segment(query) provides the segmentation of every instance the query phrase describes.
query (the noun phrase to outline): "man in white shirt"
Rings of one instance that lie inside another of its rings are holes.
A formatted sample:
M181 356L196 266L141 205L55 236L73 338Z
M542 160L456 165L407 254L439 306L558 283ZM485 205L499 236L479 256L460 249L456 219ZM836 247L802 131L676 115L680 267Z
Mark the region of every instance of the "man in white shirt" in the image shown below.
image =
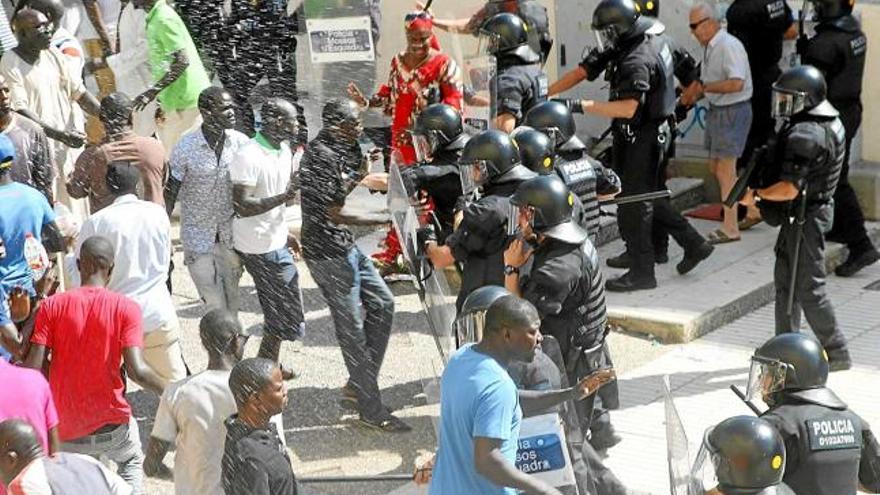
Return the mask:
M225 420L237 411L234 398L228 384L231 368L241 360L247 338L242 332L241 324L233 314L223 309L213 309L200 320L199 331L202 345L208 353L208 366L206 370L169 386L161 398L147 450L144 465L145 474L158 477L169 476L169 470L163 463L163 458L172 447L176 448L173 475L177 495L222 493L221 466L226 434ZM279 432L284 432L279 414L273 420Z
M742 43L720 26L720 19L715 8L705 3L698 3L689 12L689 25L694 36L704 48L700 84L701 94L709 101L709 110L706 118L705 143L709 153L710 170L718 180L722 201L728 196L736 180L736 162L743 152L752 121L751 101L752 93L752 82L748 56ZM729 208L724 207L723 225L709 236L708 241L714 245L741 240L737 219L737 207Z
M71 200L67 195L64 185L64 177L73 170L75 159L84 141L84 136L76 127L77 113L74 108L78 103L85 112L95 115L99 112L99 104L93 95L85 89L79 76L72 73L62 53L51 44L55 24L42 12L26 7L17 12L13 20L19 45L13 50L4 53L0 62L0 71L6 78L9 85L11 105L13 109L38 123L49 137L57 170L54 195L56 199L71 208L73 212L84 216L88 213L84 203Z
M107 288L130 298L140 306L143 318L144 344L143 358L164 380L171 382L183 379L187 373L179 342L179 324L174 305L166 286L171 256L171 242L170 223L164 208L154 203L138 199L136 191L140 178L139 169L133 163L125 161L110 162L107 171L107 187L115 198L112 204L92 215L84 223L78 236L76 252L78 256L83 241L97 234L110 240L115 250L115 264Z
M278 362L281 342L285 340L292 341L303 336L305 327L298 273L288 246L297 252L300 245L290 233L284 218L285 204L294 198L295 186L291 176L298 169L301 156L290 151L289 141L295 140L297 129L297 113L291 102L278 98L271 98L262 107L262 130L249 142L238 149L230 165L230 175L233 186L233 205L236 217L233 221L233 246L253 279L264 314L264 334L258 356ZM282 370L286 380L294 376L288 371Z

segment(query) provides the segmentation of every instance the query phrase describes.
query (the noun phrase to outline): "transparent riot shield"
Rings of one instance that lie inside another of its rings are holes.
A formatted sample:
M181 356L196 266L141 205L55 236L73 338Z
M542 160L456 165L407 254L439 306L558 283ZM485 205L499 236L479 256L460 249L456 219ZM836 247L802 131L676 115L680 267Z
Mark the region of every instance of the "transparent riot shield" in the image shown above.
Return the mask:
M688 439L679 413L675 405L671 390L670 378L666 374L663 378L664 400L667 446L667 455L669 472L670 490L670 495L692 495L690 488L691 483Z
M493 128L497 112L497 69L495 57L490 55L479 55L469 58L465 58L463 62L463 77L465 92L464 106L462 111L464 122L475 130L481 131Z
M438 349L438 355L428 363L432 371L424 381L423 386L428 404L438 404L440 399L439 378L449 356L456 348L453 327L456 315L455 294L451 291L443 270L434 270L422 252L417 240L417 230L424 226L403 183L398 164L392 162L389 172L388 187L388 207L394 228L399 238L404 259L413 274L414 282L427 317L429 327ZM435 431L438 426L435 419Z

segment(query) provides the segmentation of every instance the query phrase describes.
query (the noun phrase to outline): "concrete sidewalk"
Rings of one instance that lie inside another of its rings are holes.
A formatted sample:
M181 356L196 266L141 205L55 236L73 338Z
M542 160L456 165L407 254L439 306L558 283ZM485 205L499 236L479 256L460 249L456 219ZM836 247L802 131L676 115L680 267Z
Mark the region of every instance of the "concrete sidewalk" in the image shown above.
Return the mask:
M749 358L754 349L772 336L774 326L773 307L771 303L703 337L684 345L672 346L671 351L644 365L621 376L620 383L622 409L612 413L612 421L625 440L608 452L607 464L628 487L656 494L669 494L662 384L662 376L670 375L675 399L688 435L691 456L695 455L705 429L730 416L752 413L728 388L731 383L745 387L749 366ZM867 285L880 279L880 264L875 264L849 279L832 276L828 278L828 288L839 322L848 339L855 366L849 371L832 374L829 384L851 408L876 428L880 426L880 358L880 291L864 289Z

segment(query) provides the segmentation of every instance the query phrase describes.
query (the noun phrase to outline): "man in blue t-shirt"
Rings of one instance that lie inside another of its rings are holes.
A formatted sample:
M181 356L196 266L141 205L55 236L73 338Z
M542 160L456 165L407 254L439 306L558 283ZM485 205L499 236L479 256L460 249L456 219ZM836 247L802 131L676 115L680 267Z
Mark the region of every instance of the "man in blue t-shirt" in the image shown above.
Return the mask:
M47 238L44 245L49 253L61 250L60 234L55 223L55 214L45 197L37 190L27 185L15 182L11 178L10 171L15 155L14 147L8 137L0 134L0 212L0 237L5 247L5 256L0 256L0 283L7 294L18 288L25 290L32 298L36 295L32 273L25 256L25 240L30 233L38 242L44 242L42 238L44 228L49 227L47 233L51 233L52 239Z
M486 313L483 337L479 343L464 346L451 357L441 378L441 399L439 447L429 490L430 495L482 494L515 495L518 489L528 494L559 495L558 491L541 481L517 470L514 464L522 415L516 386L505 369L512 360L529 362L533 359L538 345L542 339L539 331L540 321L537 311L529 302L514 296L506 296L497 300Z

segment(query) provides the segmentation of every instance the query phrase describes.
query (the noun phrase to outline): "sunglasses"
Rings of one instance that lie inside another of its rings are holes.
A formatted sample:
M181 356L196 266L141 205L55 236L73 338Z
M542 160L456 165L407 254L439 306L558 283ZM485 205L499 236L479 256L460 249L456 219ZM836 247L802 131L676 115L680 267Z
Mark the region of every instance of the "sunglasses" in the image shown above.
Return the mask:
M406 14L404 18L405 22L411 22L417 19L433 19L430 13L426 11L418 11L416 12L411 12Z
M708 17L694 23L690 23L689 26L690 30L692 31L696 30L699 26L710 19L709 17Z

